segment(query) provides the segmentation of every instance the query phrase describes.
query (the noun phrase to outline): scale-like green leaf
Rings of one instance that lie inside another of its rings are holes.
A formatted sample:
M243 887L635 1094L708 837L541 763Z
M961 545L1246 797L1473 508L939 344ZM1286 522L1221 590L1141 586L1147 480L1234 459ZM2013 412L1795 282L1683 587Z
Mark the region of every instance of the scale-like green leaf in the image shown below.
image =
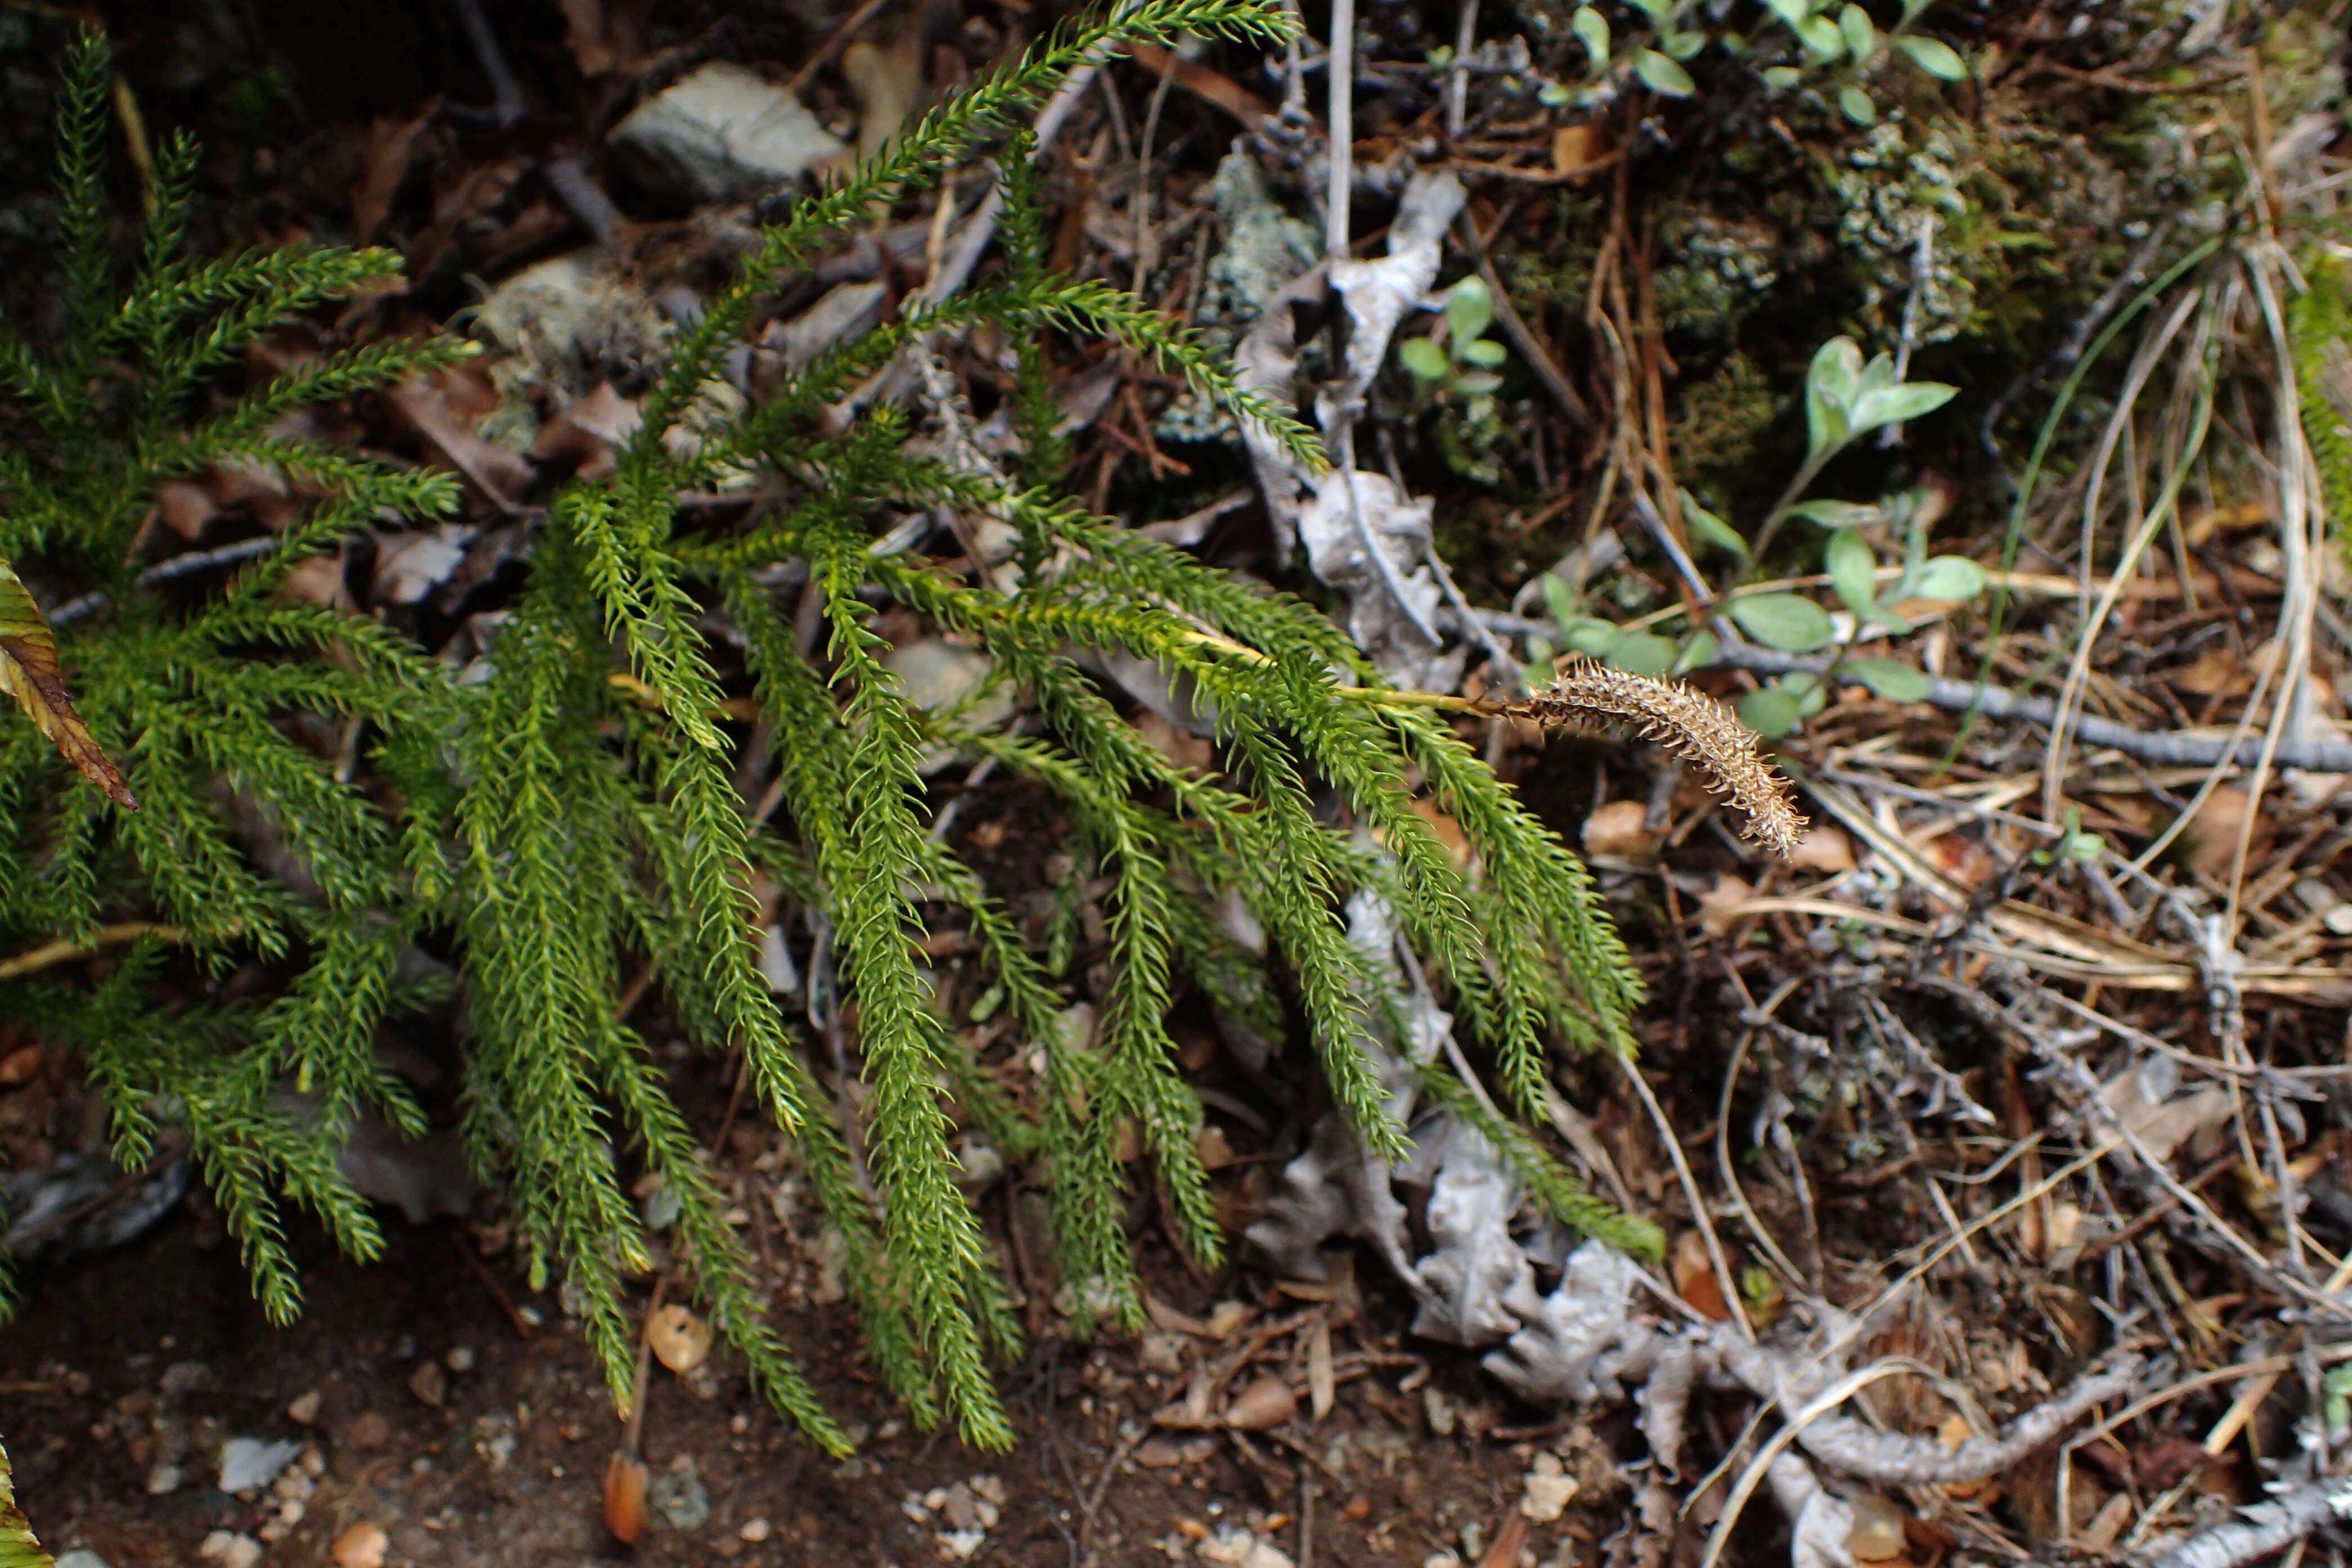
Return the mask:
M123 808L135 809L136 802L118 770L99 747L69 700L58 659L53 634L26 587L5 560L0 560L0 691L9 695L68 762Z

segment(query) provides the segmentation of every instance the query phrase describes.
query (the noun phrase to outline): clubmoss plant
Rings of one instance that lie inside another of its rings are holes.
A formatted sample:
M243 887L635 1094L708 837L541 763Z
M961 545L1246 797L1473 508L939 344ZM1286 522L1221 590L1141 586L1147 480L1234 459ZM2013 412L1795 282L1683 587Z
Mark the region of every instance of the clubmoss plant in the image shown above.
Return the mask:
M413 340L338 350L202 416L194 396L274 323L391 274L388 254L307 249L191 264L177 248L194 149L171 143L129 288L113 284L98 174L108 64L95 37L72 52L60 116L70 340L53 355L1 346L0 549L49 600L87 732L139 805L112 805L30 726L0 731L0 1008L80 1053L130 1166L177 1146L195 1154L273 1320L299 1308L280 1205L307 1207L357 1257L381 1239L336 1156L362 1106L414 1133L425 1113L372 1049L412 945L454 959L464 1008L462 1131L477 1175L503 1188L534 1289L558 1272L617 1399L634 1394L629 1281L656 1261L628 1182L649 1173L677 1199L669 1260L771 1400L829 1450L849 1446L765 1319L764 1291L702 1150L620 999L642 975L697 1046L736 1055L755 1103L797 1143L880 1373L916 1416L991 1447L1011 1439L988 1368L1020 1334L950 1148L960 1121L1045 1172L1062 1265L1082 1315L1139 1327L1143 1307L1124 1230L1122 1129L1138 1130L1173 1230L1203 1264L1225 1251L1166 1016L1184 986L1280 1030L1285 997L1368 1148L1405 1151L1357 1039L1387 999L1339 912L1367 885L1384 895L1516 1113L1541 1107L1550 1045L1625 1051L1638 985L1583 868L1423 700L1385 689L1341 633L1310 605L1205 565L1059 500L1046 355L1055 339L1109 340L1307 453L1311 440L1286 412L1246 396L1185 331L1113 289L1050 273L1023 125L1055 82L1112 40L1282 39L1290 14L1250 0L1143 0L1111 21L1073 26L940 107L837 185L793 205L670 351L609 476L558 490L477 679L460 679L380 623L272 596L290 568L367 519L450 513L456 485L273 434L279 415L446 364L462 344ZM993 150L1003 172L1004 264L973 287L846 341L734 416L707 395L778 282L871 213ZM1101 899L1108 952L1093 1034L1066 1026L1074 989L929 821L920 760L956 746L1057 795ZM160 479L229 460L277 466L315 492L307 512L230 572L151 564L142 517ZM836 426L845 392L902 354L937 370L936 342L982 324L1016 346L1027 466L1017 483L969 458L952 381L925 377L935 430L886 403ZM777 900L829 935L840 1030L867 1091L851 1121L758 967ZM1011 726L915 706L885 661L884 604L981 650L1024 714ZM1181 768L1136 730L1085 661L1105 651L1138 657L1190 683L1217 727L1217 768ZM926 933L958 922L991 973L1018 1071L946 1015L919 959ZM898 517L940 508L1008 524L1019 581L885 546ZM1596 1203L1516 1129L1508 1142L1537 1192L1587 1229L1653 1247L1655 1232ZM225 795L257 804L305 871L299 889L268 873L233 832ZM750 474L774 500L724 525L677 502ZM1243 951L1207 911L1232 896L1266 934L1265 957ZM212 982L257 960L277 984L259 1000L222 1000ZM733 781L746 761L775 776L770 811L748 808ZM337 717L345 744L313 749L294 719ZM1431 827L1429 805L1461 825L1466 869ZM79 959L111 941L102 977Z

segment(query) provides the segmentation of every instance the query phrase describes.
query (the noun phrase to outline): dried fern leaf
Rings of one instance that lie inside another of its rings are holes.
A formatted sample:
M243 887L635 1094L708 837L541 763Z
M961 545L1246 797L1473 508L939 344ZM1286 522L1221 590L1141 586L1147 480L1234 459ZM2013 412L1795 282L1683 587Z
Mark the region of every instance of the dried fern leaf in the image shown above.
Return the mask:
M1745 835L1784 858L1790 858L1808 821L1794 807L1789 784L1759 752L1758 738L1727 706L1684 684L1635 675L1581 660L1563 671L1552 685L1501 710L1508 717L1532 721L1549 728L1585 730L1628 729L1700 768L1745 816Z

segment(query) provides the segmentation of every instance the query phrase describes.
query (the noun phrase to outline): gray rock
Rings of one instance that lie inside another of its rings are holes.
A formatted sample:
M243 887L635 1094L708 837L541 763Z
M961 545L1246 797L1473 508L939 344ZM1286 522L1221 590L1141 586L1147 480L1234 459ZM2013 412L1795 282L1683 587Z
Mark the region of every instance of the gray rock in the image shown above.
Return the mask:
M671 1529L684 1532L698 1531L709 1523L710 1504L706 1488L694 1469L689 1468L664 1471L651 1478L646 1493L647 1502Z
M639 106L610 133L611 145L635 174L646 184L708 202L736 200L796 179L813 165L843 154L846 151L794 97L742 67L721 61L704 67Z
M249 1437L233 1437L223 1446L220 1456L218 1489L233 1494L268 1486L300 1454L302 1444L293 1440L270 1441Z

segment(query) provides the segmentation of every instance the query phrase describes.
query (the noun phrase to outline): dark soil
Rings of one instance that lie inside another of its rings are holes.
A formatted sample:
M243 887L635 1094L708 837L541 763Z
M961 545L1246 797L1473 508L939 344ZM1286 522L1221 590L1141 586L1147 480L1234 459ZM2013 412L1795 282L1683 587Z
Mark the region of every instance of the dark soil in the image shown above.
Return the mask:
M271 1562L319 1563L351 1526L381 1525L393 1563L511 1564L628 1559L601 1520L604 1471L621 1428L581 1338L564 1324L555 1294L532 1295L504 1258L482 1262L466 1226L394 1227L383 1262L361 1268L309 1238L302 1321L276 1331L259 1314L233 1247L205 1220L177 1218L123 1253L64 1268L33 1282L23 1317L0 1342L0 1401L23 1499L53 1549L89 1548L114 1568L184 1563L214 1531L257 1535L285 1510L282 1498L219 1492L214 1451L230 1436L302 1441L320 1474ZM1336 1406L1323 1421L1238 1438L1167 1432L1135 1462L1142 1426L1182 1381L1140 1368L1133 1345L1044 1342L1004 1378L1019 1442L1009 1455L982 1455L944 1436L910 1431L870 1373L846 1307L817 1307L778 1318L837 1417L866 1438L858 1458L835 1463L785 1429L729 1367L699 1395L682 1379L655 1369L641 1445L659 1494L664 1473L690 1470L709 1499L707 1523L679 1530L660 1517L633 1555L646 1563L907 1564L949 1560L941 1519L911 1520L901 1500L992 1475L1003 1483L1003 1518L969 1561L1055 1568L1077 1561L1082 1532L1100 1563L1150 1563L1158 1548L1237 1521L1303 1563L1417 1563L1441 1546L1495 1537L1515 1506L1534 1446L1561 1434L1526 1431L1465 1356L1398 1354L1401 1302L1376 1291L1358 1321L1334 1335L1341 1362L1360 1344L1398 1363L1339 1384ZM1573 1510L1525 1540L1536 1562L1580 1538L1580 1563L1613 1522ZM1169 1266L1152 1284L1171 1304L1205 1317L1213 1294ZM166 1495L149 1495L149 1473L178 1447L184 1480ZM542 1321L524 1338L498 1297ZM1302 1305L1272 1294L1254 1303L1276 1318ZM1121 1449L1129 1456L1106 1485L1105 1466ZM770 1526L756 1544L744 1539L752 1520Z

